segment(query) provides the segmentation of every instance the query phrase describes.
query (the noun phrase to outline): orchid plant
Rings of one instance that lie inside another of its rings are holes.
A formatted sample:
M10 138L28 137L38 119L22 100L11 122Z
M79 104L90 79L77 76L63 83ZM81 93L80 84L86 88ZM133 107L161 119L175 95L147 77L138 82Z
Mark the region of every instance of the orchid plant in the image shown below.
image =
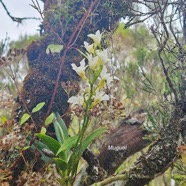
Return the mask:
M77 135L73 136L69 136L68 131L64 122L60 117L58 113L53 113L53 122L57 139L57 140L49 136L48 137L44 131L35 135L40 138L43 142L54 155L53 161L57 166L63 179L63 185L72 185L75 179L77 173L78 165L82 155L85 150L95 138L101 135L105 130L105 128L100 128L87 134L87 129L90 122L91 114L91 110L102 101L106 101L110 99L109 95L105 93L106 88L110 88L113 81L117 78L109 73L106 66L111 62L108 49L102 49L101 44L102 35L99 30L95 34L91 34L87 35L93 40L92 45L84 41L84 46L86 50L85 54L81 52L85 58L81 61L79 66L76 66L76 64L72 64L72 67L76 72L82 79L83 84L84 88L81 89L78 95L70 97L68 101L71 105L73 107L77 105L84 108L84 114L81 126Z
M113 81L118 78L112 75L107 71L107 67L111 63L111 59L109 56L109 49L102 49L101 42L102 37L102 33L98 30L95 34L89 34L88 37L92 39L93 42L90 44L84 41L84 46L86 50L86 53L79 52L85 57L80 61L80 65L72 64L72 67L81 78L84 88L81 89L78 95L70 97L68 101L71 105L73 107L77 105L83 107L85 111L83 121L81 126L82 126L79 132L79 136L76 142L76 146L74 147L73 162L77 165L80 158L80 149L83 144L83 140L85 137L85 133L90 122L90 110L102 101L106 101L110 99L109 95L105 93L106 88L110 88ZM77 170L77 166L74 170L75 171ZM72 170L72 175L74 173Z

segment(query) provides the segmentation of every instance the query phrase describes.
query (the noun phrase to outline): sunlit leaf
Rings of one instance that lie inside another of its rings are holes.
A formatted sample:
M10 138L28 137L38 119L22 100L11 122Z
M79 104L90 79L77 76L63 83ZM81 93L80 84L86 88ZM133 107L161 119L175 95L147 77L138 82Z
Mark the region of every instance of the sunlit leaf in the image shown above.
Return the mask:
M45 102L42 102L38 104L37 103L36 108L35 106L32 110L32 113L38 112L38 111L42 109L42 108L45 104Z
M50 52L53 53L61 53L59 52L63 49L63 45L51 44L49 45L48 46L46 50L46 53L49 54Z
M22 151L24 151L30 148L30 146L26 146L22 148Z
M40 133L44 135L46 134L46 128L42 127Z
M27 113L25 113L21 118L20 125L24 124L30 117L31 116Z
M54 118L54 114L52 113L46 118L45 123L46 126L50 124L50 122L51 124Z

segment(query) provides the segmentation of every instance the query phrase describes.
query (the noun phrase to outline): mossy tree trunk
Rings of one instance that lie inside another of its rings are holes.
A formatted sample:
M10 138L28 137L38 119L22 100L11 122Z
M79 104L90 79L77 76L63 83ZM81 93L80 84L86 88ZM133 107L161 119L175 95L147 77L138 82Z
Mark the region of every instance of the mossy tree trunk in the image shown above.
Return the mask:
M121 16L121 12L116 14L114 12L118 2L103 1L77 0L66 1L46 0L44 3L44 18L43 23L44 31L41 41L33 42L29 47L27 53L29 63L30 71L24 81L22 92L22 98L26 105L30 111L38 102L46 102L44 109L38 114L33 115L33 118L36 123L38 130L39 130L41 124L45 117L52 111L58 111L61 115L66 112L68 107L67 100L68 99L67 95L61 86L63 83L68 81L73 82L77 82L78 78L75 72L71 68L71 63L78 63L81 61L82 57L76 49L82 49L83 42L86 40L89 33L94 33L98 30L104 30L109 31L112 26L117 24L117 22ZM51 44L62 44L64 47L60 54L51 54L53 53L46 54L46 47ZM122 1L123 9L127 9L128 4ZM74 90L71 94L76 94L78 90ZM112 4L113 10L110 7Z

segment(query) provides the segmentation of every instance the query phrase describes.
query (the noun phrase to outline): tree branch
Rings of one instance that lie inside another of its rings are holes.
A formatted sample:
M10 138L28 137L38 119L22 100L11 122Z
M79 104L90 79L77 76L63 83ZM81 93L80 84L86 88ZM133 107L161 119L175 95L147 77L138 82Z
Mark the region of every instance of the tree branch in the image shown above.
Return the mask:
M144 138L147 133L147 131L142 127L142 123L143 123L145 119L146 113L141 113L143 114L137 114L133 116L129 116L119 124L119 126L113 131L111 133L107 138L101 149L101 151L98 157L99 163L100 161L100 166L105 170L106 170L109 175L113 174L115 171L128 157L141 150L145 147L150 144L150 141Z
M176 107L174 111L171 118L168 126L163 130L162 130L160 134L160 138L152 144L146 153L139 157L139 158L129 170L127 171L124 170L123 173L115 176L110 177L101 182L94 184L96 186L100 186L115 182L119 180L122 181L122 185L125 186L142 186L149 183L151 180L163 173L168 169L177 158L177 154L178 138L182 121L180 118L184 118L183 108Z
M21 17L23 18L19 17L15 17L11 15L6 6L2 0L0 0L0 2L2 5L7 14L12 20L12 21L16 22L20 24L24 21L22 20L30 20L31 19L36 20L40 20L40 18L32 17Z

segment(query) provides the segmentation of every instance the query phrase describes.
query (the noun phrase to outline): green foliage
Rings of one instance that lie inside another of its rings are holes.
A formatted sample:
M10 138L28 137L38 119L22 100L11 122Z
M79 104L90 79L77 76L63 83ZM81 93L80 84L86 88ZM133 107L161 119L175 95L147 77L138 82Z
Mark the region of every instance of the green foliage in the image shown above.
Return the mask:
M141 67L142 64L143 66L147 55L146 49L144 48L137 48L136 53L136 58L138 61L138 63Z
M124 29L125 25L124 23L120 23L118 27L114 36L114 44L116 53L115 56L119 67L117 71L117 75L120 80L121 88L118 96L125 105L126 111L137 110L140 108L146 108L150 105L155 103L162 98L164 92L165 86L165 81L161 67L160 61L158 56L156 42L149 30L145 25L137 26L136 25L132 28Z
M54 118L54 114L52 113L46 118L45 122L45 126L47 126L52 123L52 122Z
M41 110L45 104L45 102L40 102L42 103L38 103L36 106L36 107L33 108L31 112L32 113L33 113L37 112ZM32 116L30 114L26 113L24 114L23 115L21 118L20 124L22 125Z
M25 113L21 118L20 125L24 124L30 117L31 116L27 113Z
M60 143L61 144L63 144L64 140L66 140L68 137L69 139L68 130L65 123L64 122L60 116L59 113L55 112L57 113L54 113L54 119L53 123L54 123L55 132L57 139Z
M33 113L37 112L42 109L45 104L45 102L42 102L38 104L37 103L36 108L35 106L32 110L32 114Z
M9 42L9 38L6 34L6 38L0 41L0 56L2 56L7 50Z
M37 34L33 35L26 35L22 36L22 34L17 41L11 41L9 45L10 48L14 48L21 49L28 47L28 45L32 43L34 41L36 41L40 39L40 36Z
M128 29L124 29L125 25L124 23L120 23L118 26L117 30L116 31L116 35L119 35L124 38L130 38L132 41L131 35L132 31L131 33L131 29L127 28Z
M49 54L50 52L53 53L61 53L59 52L63 49L63 45L51 44L49 45L48 46L46 50L46 53Z
M54 156L53 160L57 167L62 177L63 182L65 180L63 183L67 185L72 183L73 179L76 174L77 167L80 160L82 154L87 147L94 141L96 137L100 136L105 130L105 128L100 128L94 131L89 134L80 142L79 140L81 136L81 130L78 135L70 137L68 134L68 131L64 122L60 116L59 113L55 112L57 113L53 113L54 117L53 119L53 123L57 140L45 134L45 132L37 133L36 135L48 148L50 150L54 153L55 157ZM64 178L68 177L72 179L67 180ZM73 152L71 152L72 150L73 148Z
M178 159L174 165L172 172L172 176L176 183L176 185L182 186L186 186L186 167L185 156L184 152L185 154L185 150L184 149L181 153L181 155L182 159ZM184 159L183 157L184 156Z

